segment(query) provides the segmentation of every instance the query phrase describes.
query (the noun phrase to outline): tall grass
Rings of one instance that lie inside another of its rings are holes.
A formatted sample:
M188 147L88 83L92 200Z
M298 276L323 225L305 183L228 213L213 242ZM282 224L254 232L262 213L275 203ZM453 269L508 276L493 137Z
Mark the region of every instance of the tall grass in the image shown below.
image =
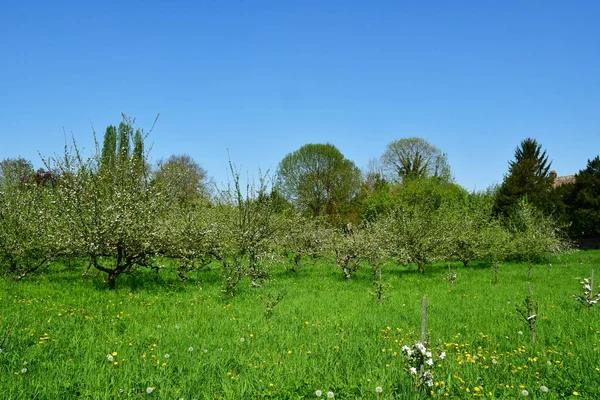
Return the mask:
M78 398L101 399L257 399L317 398L315 391L332 392L336 398L401 399L432 397L469 398L518 398L527 390L528 397L556 399L570 396L591 399L600 398L600 307L588 310L571 297L581 291L579 281L600 265L600 251L589 251L551 260L553 265L534 265L530 277L526 264L500 264L498 284L494 283L493 269L487 264L451 265L457 277L451 288L446 280L447 264L433 265L425 275L417 274L414 266L388 265L383 271L387 298L380 304L372 293L372 275L370 269L361 269L348 280L325 259L294 274L283 267L273 269L271 279L262 289L253 288L245 281L234 298L221 294L220 273L215 265L191 275L189 282L181 282L175 273L165 268L156 282L152 270L120 280L116 291L107 290L101 276L81 277L82 269L70 269L58 264L21 282L0 280L0 340L16 315L16 321L0 352L0 399L61 399ZM435 386L417 392L400 347L413 344L420 339L421 299L427 294L427 338L430 347L446 351L448 357L433 364ZM533 297L539 304L535 346L515 306L527 296L527 282L531 282ZM264 298L283 296L267 319Z

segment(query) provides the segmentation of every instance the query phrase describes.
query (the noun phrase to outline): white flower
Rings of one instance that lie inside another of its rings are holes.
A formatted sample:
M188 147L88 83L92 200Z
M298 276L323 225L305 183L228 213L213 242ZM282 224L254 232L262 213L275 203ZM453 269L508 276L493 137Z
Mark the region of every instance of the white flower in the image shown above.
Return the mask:
M322 392L321 390L317 390L315 393L317 397L321 397L322 393Z
M148 394L153 392L154 389L151 387L147 387L146 389L146 393L148 393Z
M402 346L401 350L405 352L409 352L410 350L411 349L407 346L406 345Z
M426 349L424 345L422 343L418 342L416 345L417 349L422 353L425 353Z
M191 353L194 349L191 345L188 349Z
M112 355L108 355L107 358L109 362L113 362L114 358Z
M442 351L439 356L440 359L444 359L446 356L446 355L445 351Z
M204 353L208 353L208 350L206 349L203 350Z
M243 336L240 340L241 343L244 343L245 342L245 338Z
M518 334L521 335L524 333L522 331L518 331Z
M429 380L427 381L426 382L429 387L431 387L433 386L433 381Z
M378 393L382 393L382 389L383 391L382 387L379 386L375 388L375 391Z
M433 365L433 360L430 358L426 360L426 364L430 366Z
M545 392L543 393L547 393L549 391L548 387L547 387L543 385L540 387L540 391Z
M164 358L168 359L169 358L169 354L165 354L164 357Z
M425 353L426 357L430 358L432 357L432 353L429 351L428 351Z
M552 363L549 359L547 362L547 365L551 366L552 364Z
M492 359L492 363L495 364L499 363L498 362L497 359Z
M471 357L475 360L479 359L478 358L478 357L479 356L475 355Z
M417 371L415 367L411 367L410 369L410 373L414 375L418 374L417 373Z
M528 391L524 389L525 390L522 390L521 394L524 396L528 396L529 394L529 392Z
M327 392L327 397L330 398L334 398L334 393L332 391L328 391L330 392Z
M23 374L27 372L29 370L27 368L23 368L21 371L22 374L23 372Z

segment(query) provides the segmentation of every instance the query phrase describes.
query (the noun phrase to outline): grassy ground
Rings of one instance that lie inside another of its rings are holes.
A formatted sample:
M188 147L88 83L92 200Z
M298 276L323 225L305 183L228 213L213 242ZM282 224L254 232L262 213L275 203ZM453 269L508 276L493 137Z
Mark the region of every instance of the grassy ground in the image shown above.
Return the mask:
M453 264L458 277L451 288L446 280L447 264L429 266L424 276L417 274L414 266L388 266L382 278L390 286L384 294L389 297L379 304L373 294L371 271L363 269L346 282L341 272L325 261L294 274L282 268L273 270L271 281L262 289L252 288L244 281L235 297L225 297L220 291L220 276L217 268L198 271L185 284L169 271L163 270L157 283L149 270L135 277L120 277L115 291L106 290L102 275L82 278L82 267L70 270L58 264L19 283L0 279L0 343L15 316L16 321L0 352L0 399L60 399L77 398L104 399L195 399L316 398L317 389L341 399L403 399L433 397L466 398L519 398L526 390L528 398L600 398L600 304L588 311L571 296L582 292L579 282L596 268L600 279L600 251L570 254L552 260L552 265L534 265L530 275L526 264L500 264L499 283L493 284L493 273L488 264L474 264L466 268ZM434 362L434 386L417 392L400 347L419 341L421 325L421 300L427 295L427 337L433 352L446 351L446 359ZM534 299L539 303L535 345L531 343L530 331L514 308L527 295L527 282L531 282ZM283 298L266 319L264 303L282 294Z

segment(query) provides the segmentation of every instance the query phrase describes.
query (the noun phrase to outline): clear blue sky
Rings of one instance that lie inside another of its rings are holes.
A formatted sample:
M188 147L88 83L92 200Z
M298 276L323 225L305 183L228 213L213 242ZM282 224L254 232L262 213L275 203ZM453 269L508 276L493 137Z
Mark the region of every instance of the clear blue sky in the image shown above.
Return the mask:
M91 124L100 135L108 124L119 124L121 112L137 117L138 126L149 129L157 113L161 115L149 139L154 145L151 155L154 161L175 154L189 154L218 182L227 181L228 157L250 175L257 175L258 168L275 170L282 157L307 143L332 143L363 169L371 158L380 156L388 142L404 137L421 136L447 153L456 181L469 190L481 190L502 180L515 149L525 137L534 137L543 145L559 175L572 174L585 167L588 159L600 154L600 1L562 1L311 1L55 1L4 1L0 15L0 158L23 156L41 166L38 150L45 157L61 151L71 135L89 152L93 146Z

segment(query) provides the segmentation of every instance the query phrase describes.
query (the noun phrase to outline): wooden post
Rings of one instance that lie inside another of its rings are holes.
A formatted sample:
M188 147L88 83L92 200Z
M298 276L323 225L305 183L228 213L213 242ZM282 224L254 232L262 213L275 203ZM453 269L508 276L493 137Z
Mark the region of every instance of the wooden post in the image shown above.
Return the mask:
M424 296L422 302L422 312L421 341L422 345L425 346L425 339L426 319L426 296ZM420 368L420 372L422 378L424 371L424 363L422 361Z
M592 272L590 286L590 299L593 299L593 295L594 279L594 269L592 269Z

